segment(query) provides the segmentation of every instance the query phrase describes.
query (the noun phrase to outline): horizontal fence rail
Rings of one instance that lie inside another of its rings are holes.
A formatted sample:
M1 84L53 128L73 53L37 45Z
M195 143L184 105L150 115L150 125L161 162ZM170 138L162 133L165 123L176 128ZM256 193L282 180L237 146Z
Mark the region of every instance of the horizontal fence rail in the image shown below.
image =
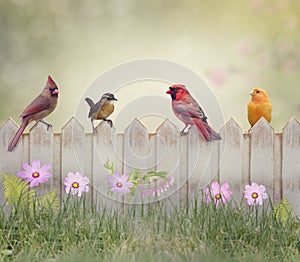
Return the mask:
M96 134L86 133L77 119L73 118L62 128L61 133L53 133L52 129L41 123L35 124L29 133L23 134L17 146L13 152L7 152L8 145L19 127L12 119L8 119L0 129L0 171L9 174L13 174L22 169L22 162L30 163L35 159L39 159L42 164L50 163L52 167L50 171L53 175L47 183L38 186L37 191L41 193L55 189L60 199L65 198L65 194L63 182L68 172L81 172L90 179L90 192L86 193L86 197L93 203L98 203L115 208L119 208L125 203L141 203L146 202L138 189L134 197L125 197L108 194L109 189L106 178L108 173L103 164L109 160L121 174L129 172L137 168L144 172L151 170L166 171L175 179L173 185L154 199L165 201L179 208L184 208L197 197L201 197L201 189L213 181L229 182L235 200L239 202L242 198L245 185L254 182L266 185L266 190L275 205L285 196L291 204L296 213L300 215L300 123L294 117L289 121L280 133L274 133L273 129L263 117L249 132L243 133L242 128L231 118L220 131L223 140L208 143L203 141L195 127L191 128L188 134L181 134L176 126L168 119L164 121L155 134L150 134L140 121L136 119L128 126L122 134L116 133L115 128L102 121L96 128ZM0 203L4 204L3 189L1 185L0 198ZM154 185L143 185L145 190Z

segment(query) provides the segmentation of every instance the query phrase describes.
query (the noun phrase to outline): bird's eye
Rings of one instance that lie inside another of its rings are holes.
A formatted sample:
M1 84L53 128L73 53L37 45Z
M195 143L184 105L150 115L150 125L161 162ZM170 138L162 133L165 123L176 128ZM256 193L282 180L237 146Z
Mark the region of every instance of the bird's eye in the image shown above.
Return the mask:
M260 93L257 89L256 93Z

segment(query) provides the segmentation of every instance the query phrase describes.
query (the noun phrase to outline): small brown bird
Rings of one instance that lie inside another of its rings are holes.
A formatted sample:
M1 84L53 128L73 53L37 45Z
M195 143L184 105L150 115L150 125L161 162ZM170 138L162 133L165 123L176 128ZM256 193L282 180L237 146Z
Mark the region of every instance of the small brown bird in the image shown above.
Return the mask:
M265 90L259 88L255 88L250 94L252 96L251 100L248 104L248 120L251 126L251 127L262 117L263 117L269 122L271 122L272 117L271 112L272 114L272 105Z
M58 88L56 84L50 76L48 76L48 80L45 87L40 95L33 100L25 109L21 115L22 121L21 125L19 129L11 142L8 147L8 151L12 151L18 143L19 139L26 127L30 122L34 120L37 122L39 121L47 125L49 129L51 125L43 121L43 118L49 115L56 107L58 99L58 92L59 94Z
M96 104L89 98L85 98L86 101L90 107L90 111L89 112L88 117L91 118L91 122L93 131L94 134L96 132L95 129L93 122L95 120L103 120L107 122L111 125L112 128L113 124L112 120L106 118L108 117L113 113L114 109L114 101L118 101L114 96L112 93L105 93L101 98Z

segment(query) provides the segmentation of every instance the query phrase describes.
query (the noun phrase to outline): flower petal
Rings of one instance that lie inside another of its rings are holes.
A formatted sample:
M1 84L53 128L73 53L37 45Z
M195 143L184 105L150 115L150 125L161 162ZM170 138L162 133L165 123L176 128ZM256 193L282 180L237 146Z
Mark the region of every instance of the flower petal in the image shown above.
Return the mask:
M41 169L40 168L40 160L33 160L32 163L32 169L37 170Z
M30 182L30 187L34 187L38 185L39 184L38 180L34 179Z
M123 180L121 181L126 182L128 179L128 175L127 174L123 174L120 176L120 180Z
M28 176L32 176L27 172L22 170L17 172L18 177L23 178L24 179L30 177Z
M32 173L32 168L27 162L23 162L22 167L28 172Z
M51 168L51 164L47 164L43 165L40 169L40 172L46 172L50 170Z
M211 183L211 188L213 196L215 196L215 195L220 193L220 186L218 182L216 181Z

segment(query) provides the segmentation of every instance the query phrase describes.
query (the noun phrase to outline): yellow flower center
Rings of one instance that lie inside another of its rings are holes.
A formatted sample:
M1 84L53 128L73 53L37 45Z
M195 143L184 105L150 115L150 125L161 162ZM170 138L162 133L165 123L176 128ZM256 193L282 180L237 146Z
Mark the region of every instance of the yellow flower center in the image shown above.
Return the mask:
M77 182L73 182L72 185L73 188L78 188L79 187L79 183Z
M121 184L123 183L117 182L116 186L120 188L124 185Z
M37 178L41 175L37 172L33 172L35 173L32 173L32 177L35 178Z
M219 193L215 195L215 199L217 200L221 199L221 194Z
M253 196L251 197L255 199L258 198L258 194L255 192L253 192L251 196Z

